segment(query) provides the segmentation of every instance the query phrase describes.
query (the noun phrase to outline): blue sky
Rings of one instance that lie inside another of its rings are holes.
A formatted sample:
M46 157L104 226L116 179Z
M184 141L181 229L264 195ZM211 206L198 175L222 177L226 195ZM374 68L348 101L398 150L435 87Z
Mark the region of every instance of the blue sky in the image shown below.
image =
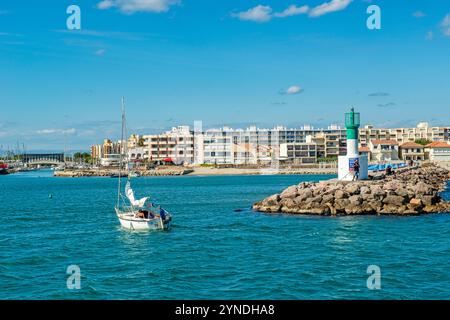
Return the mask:
M107 137L117 138L120 130L120 96L125 95L129 132L156 133L175 125L192 124L194 120L202 120L206 127L225 125L244 127L253 123L262 126L281 124L292 127L310 123L318 127L343 122L343 113L353 104L362 114L362 122L386 127L411 126L422 120L438 125L450 125L450 3L445 1L405 0L305 0L301 1L247 0L110 0L32 1L33 5L20 1L1 0L0 8L0 148L15 147L18 141L29 149L63 149L65 135L70 149L85 149ZM73 31L66 28L66 7L76 3L81 9L81 30ZM376 3L381 9L381 30L370 30L366 27L367 7Z

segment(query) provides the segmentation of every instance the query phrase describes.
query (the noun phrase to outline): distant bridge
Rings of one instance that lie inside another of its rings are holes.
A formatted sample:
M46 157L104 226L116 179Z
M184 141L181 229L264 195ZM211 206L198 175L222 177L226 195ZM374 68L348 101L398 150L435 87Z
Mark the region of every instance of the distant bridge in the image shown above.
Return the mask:
M44 154L25 154L23 157L23 162L29 165L42 165L51 164L58 165L64 162L64 153L48 153Z

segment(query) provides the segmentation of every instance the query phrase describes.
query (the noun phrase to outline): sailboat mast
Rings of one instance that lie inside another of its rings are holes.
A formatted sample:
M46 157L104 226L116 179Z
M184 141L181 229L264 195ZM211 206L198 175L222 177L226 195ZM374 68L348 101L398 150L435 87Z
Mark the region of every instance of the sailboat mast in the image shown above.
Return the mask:
M125 120L125 113L124 98L123 96L121 101L122 111L122 115L121 138L121 142L119 148L119 152L120 156L119 161L119 169L118 186L117 205L119 207L120 200L121 182L121 172L123 160L123 156L122 156L124 148L123 149L124 140Z

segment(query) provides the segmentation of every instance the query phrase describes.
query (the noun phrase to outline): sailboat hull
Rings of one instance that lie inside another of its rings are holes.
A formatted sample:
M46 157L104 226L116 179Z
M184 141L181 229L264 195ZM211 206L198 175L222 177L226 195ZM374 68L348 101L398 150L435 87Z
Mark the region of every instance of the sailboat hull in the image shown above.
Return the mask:
M125 213L120 211L116 209L116 212L121 225L123 228L131 230L169 230L171 226L171 217L169 216L164 220L159 217L155 217L150 219L140 218L135 217L134 213Z

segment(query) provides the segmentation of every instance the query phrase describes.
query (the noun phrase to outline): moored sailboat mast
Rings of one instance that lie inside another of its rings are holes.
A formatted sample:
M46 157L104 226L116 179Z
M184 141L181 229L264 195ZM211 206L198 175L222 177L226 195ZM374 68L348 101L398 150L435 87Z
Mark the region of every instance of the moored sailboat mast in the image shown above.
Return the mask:
M120 205L121 185L121 175L123 160L123 153L126 152L125 146L124 143L125 127L126 123L125 112L124 98L123 96L121 101L122 111L122 116L121 121L122 119L121 134L121 141L119 149L120 156L119 161L119 168L118 185L117 206L118 208Z

